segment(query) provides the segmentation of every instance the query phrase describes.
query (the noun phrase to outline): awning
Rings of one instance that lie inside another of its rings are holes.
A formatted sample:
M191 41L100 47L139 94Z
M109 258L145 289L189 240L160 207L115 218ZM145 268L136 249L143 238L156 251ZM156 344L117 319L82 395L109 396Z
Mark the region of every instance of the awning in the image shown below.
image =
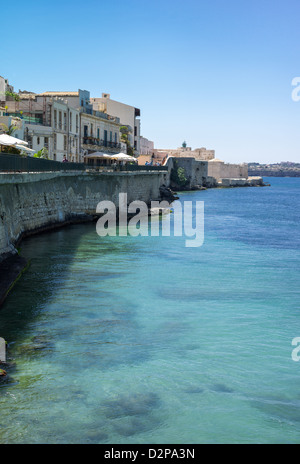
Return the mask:
M137 161L137 159L133 157L123 153L118 153L120 154L114 155L113 154L112 159L122 161Z
M16 144L18 145L14 145L14 147L22 151L24 151L28 153L35 153L35 150L29 148L23 145Z
M9 134L1 134L0 137L0 145L9 146L14 146L18 144L21 145L28 145L28 143L24 141L8 135Z
M96 153L92 153L84 156L84 158L94 159L97 158L112 159L112 156L101 152L94 152Z

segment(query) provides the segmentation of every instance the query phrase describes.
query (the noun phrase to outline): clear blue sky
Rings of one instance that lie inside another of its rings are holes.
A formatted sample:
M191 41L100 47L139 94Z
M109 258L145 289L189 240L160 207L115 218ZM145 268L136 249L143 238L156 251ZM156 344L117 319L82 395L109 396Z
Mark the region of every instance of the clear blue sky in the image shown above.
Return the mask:
M87 89L95 97L107 91L111 98L141 108L142 135L155 141L156 148L177 148L185 139L189 146L215 149L217 157L231 162L244 161L276 162L281 160L300 161L300 103L292 101L292 79L300 75L300 26L300 0L132 0L46 1L16 0L1 6L2 29L1 42L0 75L5 76L16 89L36 91Z

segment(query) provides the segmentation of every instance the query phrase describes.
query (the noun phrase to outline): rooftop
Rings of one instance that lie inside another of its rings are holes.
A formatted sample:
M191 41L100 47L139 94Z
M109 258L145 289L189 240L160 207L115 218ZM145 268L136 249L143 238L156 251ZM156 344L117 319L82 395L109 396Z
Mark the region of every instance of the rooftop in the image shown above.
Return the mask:
M40 93L39 96L79 96L79 92L77 91L74 92L70 91L69 92L65 91L47 91L49 92Z

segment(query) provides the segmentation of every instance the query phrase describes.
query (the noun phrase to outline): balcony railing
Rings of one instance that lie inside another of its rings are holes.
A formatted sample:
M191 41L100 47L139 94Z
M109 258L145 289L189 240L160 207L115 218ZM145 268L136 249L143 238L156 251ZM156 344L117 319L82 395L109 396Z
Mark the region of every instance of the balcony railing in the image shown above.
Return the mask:
M121 144L118 142L113 142L100 139L93 137L83 137L83 144L86 145L95 145L101 147L112 148L121 149Z

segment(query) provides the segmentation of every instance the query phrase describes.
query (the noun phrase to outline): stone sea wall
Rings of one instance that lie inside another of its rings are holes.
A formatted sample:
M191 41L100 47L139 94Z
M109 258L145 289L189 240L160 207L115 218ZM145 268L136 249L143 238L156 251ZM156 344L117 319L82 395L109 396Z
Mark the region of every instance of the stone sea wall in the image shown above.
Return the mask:
M164 184L168 184L168 172L160 172L123 172L83 173L75 172L0 174L0 261L16 252L15 246L20 238L36 231L43 230L78 220L82 220L89 215L95 214L97 205L101 200L109 200L118 205L119 193L128 193L128 203L135 200L141 200L147 202L159 199L159 188Z

